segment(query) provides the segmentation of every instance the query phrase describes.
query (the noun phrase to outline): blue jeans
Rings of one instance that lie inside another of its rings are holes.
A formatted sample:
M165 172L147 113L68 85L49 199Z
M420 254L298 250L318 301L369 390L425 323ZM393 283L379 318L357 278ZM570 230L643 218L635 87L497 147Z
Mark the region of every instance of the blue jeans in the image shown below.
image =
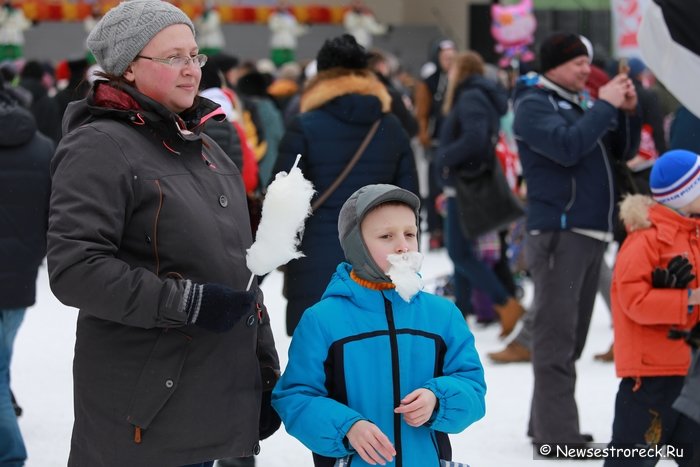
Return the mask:
M19 309L8 309L0 310L0 467L22 467L27 456L25 447L11 400L10 391L10 365L14 341L25 314L25 308Z
M464 315L472 312L473 308L471 302L471 290L472 284L487 294L494 304L502 305L509 299L509 294L496 275L493 269L477 258L474 253L472 240L465 238L460 226L457 202L456 197L447 197L447 214L445 222L445 236L447 251L454 267L455 283L455 297L456 303Z

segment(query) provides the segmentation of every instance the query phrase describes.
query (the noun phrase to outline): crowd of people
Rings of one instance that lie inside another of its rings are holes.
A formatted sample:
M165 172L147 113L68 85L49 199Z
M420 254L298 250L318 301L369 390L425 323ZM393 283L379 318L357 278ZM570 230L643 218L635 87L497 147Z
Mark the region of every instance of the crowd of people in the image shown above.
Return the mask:
M157 0L130 0L94 20L86 40L87 56L55 63L17 57L0 63L0 181L0 445L0 466L22 466L27 456L17 422L19 409L11 392L9 372L14 339L26 309L34 304L37 269L46 256L52 291L62 303L79 309L73 371L74 423L68 465L233 467L254 465L261 441L283 425L313 452L316 467L383 464L423 467L450 460L449 437L483 417L487 383L469 326L499 325L506 348L487 355L495 364L531 363L534 387L527 433L535 446L559 442L582 446L595 441L580 429L575 397L576 365L584 347L596 298L604 297L614 323L615 342L599 359L615 363L620 382L611 440L612 446L685 443L696 448L694 459L677 459L679 465L699 465L700 415L692 396L678 403L691 362L691 345L666 338L670 331L694 344L700 335L697 278L700 195L700 120L665 90L639 58L606 61L584 36L556 31L542 40L536 62L502 70L447 38L434 42L427 64L413 76L389 52L370 48L369 38L345 34L325 40L314 59L298 62L289 41L274 41L271 60L236 56L218 37L202 45L198 33L216 14L193 21L175 5ZM283 266L287 332L292 338L288 368L280 368L263 295L256 280L250 285L245 258L255 234L266 189L278 172L290 170L300 154L298 165L317 193L299 245L305 256ZM508 228L473 237L463 230L458 187L463 172L477 173L497 163L526 213ZM447 285L438 294L426 293L420 281L421 243L431 250L445 249L454 267ZM534 297L528 308L521 301L522 276L533 285ZM614 243L620 251L613 270L604 257ZM284 4L275 13L281 29L291 10ZM354 25L368 12L356 1Z

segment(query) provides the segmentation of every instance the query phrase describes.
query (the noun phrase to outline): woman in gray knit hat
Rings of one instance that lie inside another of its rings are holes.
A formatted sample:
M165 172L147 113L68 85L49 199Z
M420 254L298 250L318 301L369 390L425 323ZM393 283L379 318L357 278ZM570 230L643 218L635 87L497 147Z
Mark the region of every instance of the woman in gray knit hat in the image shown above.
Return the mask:
M269 405L269 394L280 368L262 295L256 284L248 292L245 253L252 241L242 179L238 169L212 140L200 132L202 123L224 113L212 102L196 96L206 56L199 54L190 18L170 3L157 0L131 0L107 12L88 37L87 45L104 71L86 99L70 104L63 122L64 136L52 161L52 188L48 240L48 262L52 291L64 304L79 308L74 363L74 425L68 466L150 467L211 466L215 458L250 456L259 451L259 440L272 433L280 424Z

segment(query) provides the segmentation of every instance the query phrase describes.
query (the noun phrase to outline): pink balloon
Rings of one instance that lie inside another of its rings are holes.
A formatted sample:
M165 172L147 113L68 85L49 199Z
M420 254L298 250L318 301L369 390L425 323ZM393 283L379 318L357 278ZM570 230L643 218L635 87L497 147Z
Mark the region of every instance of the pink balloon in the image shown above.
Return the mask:
M503 54L506 61L511 58L516 57L524 61L532 58L532 53L526 47L534 42L534 34L537 24L533 9L532 0L523 0L517 4L507 5L492 4L491 9L492 22L491 27L491 33L497 43L496 51Z

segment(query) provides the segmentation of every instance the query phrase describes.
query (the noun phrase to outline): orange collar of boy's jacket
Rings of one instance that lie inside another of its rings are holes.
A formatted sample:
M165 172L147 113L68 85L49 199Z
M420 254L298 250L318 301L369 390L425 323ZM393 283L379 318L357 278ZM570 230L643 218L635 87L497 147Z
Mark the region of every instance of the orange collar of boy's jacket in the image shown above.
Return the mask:
M374 290L386 290L395 288L394 284L390 282L374 282L366 280L361 278L355 274L354 269L350 273L350 277L361 286Z

